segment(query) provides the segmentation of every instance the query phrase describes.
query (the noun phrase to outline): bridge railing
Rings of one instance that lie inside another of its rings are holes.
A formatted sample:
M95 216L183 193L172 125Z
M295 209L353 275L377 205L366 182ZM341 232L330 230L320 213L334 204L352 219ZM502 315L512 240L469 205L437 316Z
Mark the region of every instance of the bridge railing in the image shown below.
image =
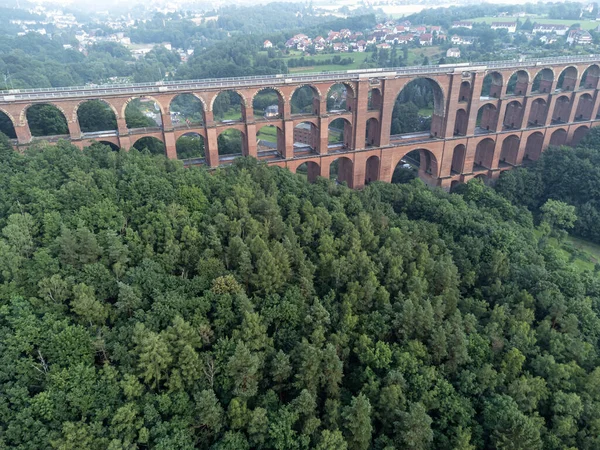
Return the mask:
M290 83L345 80L355 80L367 75L377 76L378 73L393 73L397 75L411 75L445 73L458 69L468 70L474 67L490 68L494 69L520 67L540 65L588 62L600 62L600 55L580 55L576 56L535 58L529 59L464 63L453 65L440 65L385 68L307 73L303 74L284 74L191 80L163 81L152 83L134 83L48 88L6 90L0 91L0 101L32 100L126 94L147 94L198 89L252 86L272 86Z

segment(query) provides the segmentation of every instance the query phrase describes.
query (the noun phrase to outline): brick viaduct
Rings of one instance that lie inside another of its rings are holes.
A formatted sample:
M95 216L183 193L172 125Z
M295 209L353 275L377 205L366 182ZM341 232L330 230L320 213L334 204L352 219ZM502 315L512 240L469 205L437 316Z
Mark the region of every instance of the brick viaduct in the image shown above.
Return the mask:
M600 125L600 55L573 57L389 69L377 69L298 75L284 75L141 84L7 91L0 92L0 112L6 114L15 128L17 148L34 142L27 120L27 109L34 104L45 103L55 106L65 115L70 135L62 136L82 148L96 139L129 149L141 137L155 137L165 144L167 158L177 158L176 141L182 135L194 133L204 137L206 158L193 162L214 167L229 163L232 159L218 154L218 136L227 129L235 129L241 131L243 153L294 172L306 162L309 180L319 175L329 177L331 162L338 160L338 179L357 189L374 180L390 181L396 165L411 152L419 157L419 176L429 184L447 188L475 177L496 178L500 172L522 164L525 159L535 160L548 145L576 144L592 126ZM430 132L391 136L392 113L397 96L408 83L418 78L427 79L433 89L434 103ZM118 130L93 136L80 130L77 112L81 104L92 99L103 100L113 111L117 120ZM124 109L133 98L150 98L159 105L163 126L152 129L127 129ZM196 126L172 124L170 106L173 99L180 94L192 94L202 102L204 124ZM218 95L227 90L238 92L241 98L242 121L218 121L213 117L213 105ZM252 113L253 98L261 91L269 88L278 92L279 114L276 118L256 118ZM292 114L291 99L295 90L309 85L313 93L313 108L308 113ZM277 151L263 152L257 146L257 131L266 124L277 127ZM315 144L307 151L294 144L294 127L307 122L315 133ZM326 108L329 90L337 83L346 87L346 106L331 112ZM340 117L344 122L343 143L337 146L328 145L329 124ZM59 137L45 137L52 141Z

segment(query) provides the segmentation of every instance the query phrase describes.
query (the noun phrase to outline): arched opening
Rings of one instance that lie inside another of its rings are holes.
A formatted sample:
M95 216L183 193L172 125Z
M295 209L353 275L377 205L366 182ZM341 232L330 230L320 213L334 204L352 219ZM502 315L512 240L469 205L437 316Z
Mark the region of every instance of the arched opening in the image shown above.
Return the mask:
M559 146L566 145L567 134L566 130L562 129L558 129L553 132L550 139L549 145L552 146Z
M372 146L379 147L380 145L380 129L379 122L376 118L372 118L367 121L366 128L366 146L368 147Z
M348 111L352 111L352 107L354 100L353 90L345 84L341 83L332 85L327 94L327 98L326 107L328 112L336 113Z
M238 122L246 119L246 111L241 96L237 92L230 90L219 92L213 103L213 113L215 121L225 123Z
M488 178L487 174L479 174L474 177L474 178L479 180L485 185L487 185L489 182L489 176Z
M575 120L591 120L594 104L593 99L591 95L587 93L581 95L578 103L575 116Z
M452 182L451 180L450 191L448 192L453 193L456 189L461 183L459 180L453 180Z
M488 98L498 98L502 95L503 80L502 75L498 72L492 72L487 74L484 78L482 86L481 97Z
M524 109L522 105L519 101L511 101L506 107L503 124L504 129L520 129L523 119Z
M454 136L462 136L466 135L467 131L468 121L468 117L466 111L463 109L459 109L456 114Z
M165 155L165 147L162 141L155 137L151 137L147 136L139 139L133 144L133 148L134 148L142 152L148 152L153 155Z
M43 104L35 104L27 108L26 115L30 130L32 136L36 137L49 136L64 136L69 134L69 132L66 118L60 110L54 105L42 103Z
M126 124L129 129L148 128L156 128L162 126L162 120L160 107L152 98L143 97L132 99L127 105L125 111L125 116Z
M595 64L588 67L584 72L581 79L579 87L586 89L596 89L598 85L598 81L600 77L600 67Z
M535 132L528 137L526 143L524 154L524 159L526 159L534 161L538 160L542 152L544 137L541 132Z
M411 159L410 162L406 159L410 154L406 156L398 162L394 169L392 176L391 182L394 184L402 184L407 183L419 176L419 167L418 167L420 156L417 152L414 154L415 159Z
M517 72L513 73L508 82L507 87L507 95L524 95L526 94L529 81L529 75L526 71L522 70L518 70Z
M205 145L203 136L197 133L186 133L178 138L176 142L176 147L177 159L183 160L188 159L205 158Z
M586 126L580 126L574 131L571 143L571 146L577 146L579 143L585 136L589 131L589 128Z
M545 68L538 72L536 76L533 81L532 89L532 93L548 93L551 91L554 78L554 74L552 70L548 68Z
M481 141L477 144L475 157L474 164L474 171L485 169L492 169L494 152L495 144L494 140L487 138Z
M107 141L98 141L98 143L109 147L113 151L118 151L120 150L119 146L111 142Z
M368 110L375 111L377 111L381 109L382 103L382 95L380 89L376 88L372 88L369 92L368 97Z
M283 99L278 91L272 88L266 88L257 92L253 99L252 105L253 107L253 115L255 120L268 119L266 120L274 119L278 119L282 116L284 109L284 104Z
M495 131L497 125L499 113L497 107L490 103L488 103L479 108L476 123L476 130L475 134Z
M77 117L81 132L84 133L92 133L110 131L116 131L118 127L116 115L108 104L101 100L89 100L82 103L77 110Z
M340 157L333 161L330 166L330 179L334 180L338 183L341 184L345 183L349 187L353 187L353 161L346 157Z
M187 93L175 96L172 100L169 107L171 120L173 127L178 128L192 128L201 126L204 122L204 109L202 101L192 94Z
M520 142L519 137L515 135L511 135L503 140L500 157L500 167L505 166L515 166L519 163L517 161Z
M575 67L569 66L563 70L559 76L557 83L557 89L565 91L570 91L574 90L577 84L578 71Z
M365 178L365 184L368 184L379 179L380 161L378 156L374 155L367 159L366 163Z
M5 134L8 138L13 139L17 139L16 133L13 122L9 116L5 112L0 111L0 133Z
M265 125L258 130L257 135L257 152L259 158L278 157L284 154L285 142L284 134L277 126L271 125Z
M309 85L305 85L295 90L291 98L291 114L314 115L318 115L320 111L320 103L319 94L315 88Z
M459 95L459 102L469 102L471 98L471 86L469 82L467 81L463 81L460 86Z
M403 161L419 169L419 176L425 179L432 177L437 179L438 175L438 164L437 159L433 153L426 149L417 149L406 154L403 159Z
M428 134L432 137L442 136L442 131L444 119L444 100L443 93L439 85L434 81L428 78L419 78L407 83L397 96L392 114L391 133L392 136L411 133L427 135Z
M329 123L328 130L328 148L331 150L339 150L351 148L352 131L352 127L349 121L342 118L338 118Z
M319 129L311 122L302 122L294 127L294 156L300 156L317 152L319 139Z
M556 101L553 113L552 119L552 123L564 123L568 121L570 113L571 107L571 103L570 99L566 96L560 96Z
M297 167L296 173L300 175L305 176L310 183L314 183L320 174L320 167L318 163L311 161L309 161L304 163Z
M455 173L463 173L465 166L465 156L467 153L467 148L462 144L460 144L455 147L452 153L452 165L451 170Z
M220 161L227 161L235 159L237 157L247 153L245 147L245 141L243 133L239 130L230 128L220 133L217 139L218 153Z
M544 126L548 111L548 106L547 102L543 99L535 99L532 104L529 115L528 122L528 127Z

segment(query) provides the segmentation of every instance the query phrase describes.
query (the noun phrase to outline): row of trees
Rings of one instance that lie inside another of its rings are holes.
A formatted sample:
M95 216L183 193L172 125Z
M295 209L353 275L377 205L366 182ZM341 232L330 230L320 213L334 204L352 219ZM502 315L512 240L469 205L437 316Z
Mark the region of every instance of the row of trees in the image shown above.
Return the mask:
M429 189L418 180L402 185L374 183L358 193L323 179L312 185L291 172L242 159L226 170L184 169L179 162L136 152L113 152L98 144L82 151L62 141L56 147L38 143L19 155L2 139L0 174L0 388L0 446L12 448L88 448L351 449L434 448L599 449L600 375L598 350L600 283L595 275L577 271L548 245L543 227L534 233L533 217L476 180L462 187L460 196Z

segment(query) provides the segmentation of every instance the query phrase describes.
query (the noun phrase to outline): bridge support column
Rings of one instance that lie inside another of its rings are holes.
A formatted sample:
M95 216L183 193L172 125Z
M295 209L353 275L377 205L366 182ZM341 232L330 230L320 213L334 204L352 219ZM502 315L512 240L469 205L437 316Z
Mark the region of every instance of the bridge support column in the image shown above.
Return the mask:
M380 159L380 167L379 180L385 182L391 182L393 174L395 168L394 159L391 151L382 151Z
M212 127L206 129L207 138L205 142L205 156L209 166L212 167L217 167L219 164L219 159L217 137L217 132L216 128Z
M362 189L365 184L366 173L367 155L364 153L356 153L353 163L352 184L353 189Z
M460 107L459 101L460 91L462 80L462 71L451 75L452 79L450 86L450 90L448 94L447 104L445 105L446 109L446 123L443 132L443 137L447 139L454 136L456 117L457 112Z
M319 137L318 154L324 155L328 153L329 124L329 117L319 117Z
M79 140L81 139L81 130L78 122L76 121L68 121L68 128L70 137L72 141Z
M469 116L466 136L470 136L474 135L475 130L477 121L477 117L479 109L480 100L482 89L483 81L485 76L485 72L475 72L474 77L472 95L470 100L469 111Z
M591 120L595 120L598 115L600 107L600 90L596 90L595 93L594 104L591 117Z
M520 138L519 146L516 159L516 165L518 166L522 165L525 152L527 143L528 136L525 136L525 134L522 134Z
M284 139L285 141L283 158L287 159L292 159L294 156L294 122L291 120L284 120Z
M17 137L17 141L19 145L28 144L31 142L32 138L31 131L26 121L25 125L19 126L14 126L15 132Z
M555 95L550 95L548 101L548 109L545 124L545 126L548 126L552 124L553 117L554 115L554 111L556 104L557 96Z
M525 98L524 103L523 116L520 128L523 129L527 128L529 124L529 116L531 112L533 101L531 98Z
M246 143L245 147L246 151L245 156L249 156L257 158L257 140L256 125L253 123L246 125L246 130L245 135Z
M502 150L503 142L503 136L499 135L498 134L495 138L494 153L493 152L492 163L490 168L493 172L493 170L498 170L499 168L499 163Z
M177 159L176 144L175 136L173 130L169 131L164 131L163 134L165 147L165 151L167 158L172 159Z
M326 159L322 159L319 161L320 169L320 176L324 178L329 179L330 177L330 168L332 160L327 158Z
M368 108L368 95L370 86L368 80L362 80L357 83L357 93L356 104L353 113L353 122L354 134L353 141L351 145L351 149L361 149L365 148L366 136L366 116Z
M573 123L575 119L576 111L577 113L577 106L580 95L579 93L573 92L570 99L570 109L568 118L567 123Z
M390 143L391 125L394 106L396 99L394 92L398 95L399 91L394 90L392 86L394 80L386 79L383 80L382 97L382 102L380 126L380 136L379 138L380 146L388 146Z
M508 106L508 102L504 100L500 100L499 103L498 112L498 116L496 125L495 132L502 132L503 130L504 124L504 120L506 115L506 111Z
M131 147L131 140L129 135L129 131L127 126L125 118L118 118L117 121L118 133L119 147L128 151Z

